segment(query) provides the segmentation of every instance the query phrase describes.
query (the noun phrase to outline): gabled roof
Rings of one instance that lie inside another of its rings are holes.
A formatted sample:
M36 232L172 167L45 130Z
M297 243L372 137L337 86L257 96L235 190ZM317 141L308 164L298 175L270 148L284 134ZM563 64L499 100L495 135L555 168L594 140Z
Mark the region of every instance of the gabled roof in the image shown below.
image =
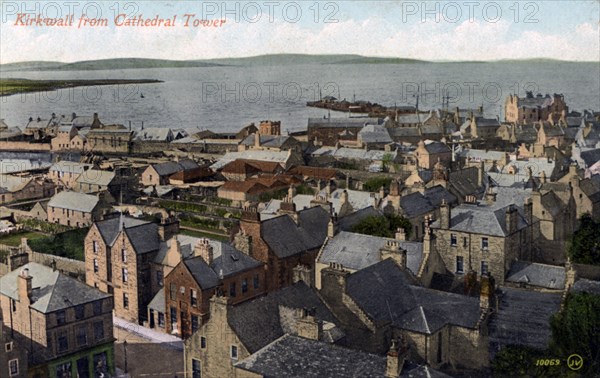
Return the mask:
M386 369L386 357L367 353L362 351L349 349L326 343L291 335L285 335L235 365L238 368L256 373L263 377L316 378L326 377L331 378L363 377L384 378Z
M475 204L467 204L465 203L451 209L451 213L450 230L493 236L507 236L508 232L506 226L506 219L505 212L508 206L499 208L494 206L481 205ZM517 225L516 229L520 230L528 226L522 214L519 212L517 216ZM439 219L432 223L432 227L439 228Z
M134 138L135 140L144 141L168 141L173 138L173 131L169 128L163 128L155 127L153 128L148 128L136 132Z
M380 237L342 231L326 243L320 253L318 262L326 264L333 262L340 264L346 268L354 270L359 270L380 262L381 258L380 250L385 247L387 241L394 241L394 239ZM407 253L407 266L415 275L417 274L423 258L423 244L419 242L399 241L396 240Z
M433 154L446 153L450 153L451 151L449 147L444 143L435 141L430 141L429 143L425 141L425 149L426 149L428 153Z
M586 163L587 168L592 167L592 166L600 161L600 148L595 149L583 151L580 154L581 159Z
M358 138L364 143L391 143L392 141L389 133L387 128L381 125L368 124L363 127L358 133Z
M153 164L152 166L159 176L169 176L178 172L185 170L194 169L199 167L198 164L191 160L184 160L177 162L171 161L157 164Z
M554 266L523 261L515 261L512 265L506 279L507 282L521 283L533 286L541 287L549 289L563 290L565 286L565 268L560 266Z
M219 286L219 278L217 274L206 263L202 258L198 256L199 257L190 258L182 261L190 272L195 280L203 290L205 290Z
M389 258L349 275L346 280L346 292L363 311L375 322L390 323L398 328L431 335L445 325L454 325L467 328L474 328L479 320L480 313L479 300L471 297L414 286L415 281L408 273L400 269L396 262Z
M91 213L99 203L99 198L94 195L90 195L82 193L70 191L62 191L53 196L48 203L48 207L62 208L87 213Z
M222 169L222 173L241 174L271 173L275 173L283 167L277 162L265 161L253 160L237 159L225 165Z
M222 168L227 164L237 159L255 160L275 162L284 165L290 157L290 151L255 150L245 150L247 151L228 152L220 158L218 162L214 163L210 168L214 170L218 170Z
M298 212L298 224L295 223L290 216L284 215L266 220L261 224L262 237L267 244L279 258L285 258L303 252L319 248L324 243L327 233L327 227L330 217L329 213L319 206L306 209Z
M316 319L336 324L337 320L320 298L315 289L301 281L292 285L260 297L234 306L228 307L227 316L228 323L242 343L250 353L254 353L285 334L281 323L280 312L282 307L293 309L314 308L316 312Z
M22 177L4 174L0 174L0 190L8 192L18 192L26 186L32 181L32 178Z
M0 279L0 293L15 300L19 300L18 285L18 276L23 269L29 269L29 274L32 278L32 301L31 308L45 314L106 298L112 297L111 296L87 285L84 283L38 263L31 262L18 269L8 273Z
M112 246L120 232L124 229L137 228L135 232L127 235L130 237L136 236L134 245L143 245L142 241L137 239L137 236L141 235L141 236L145 235L145 239L150 243L155 244L150 247L158 249L158 230L157 225L147 221L125 216L121 216L96 222L95 224L99 231L106 245ZM152 236L156 234L156 239ZM143 250L147 250L146 246Z
M491 318L489 325L490 350L497 351L500 347L512 344L523 345L541 349L546 349L551 338L550 316L560 311L562 293L549 293L505 287L501 287L499 310Z
M164 314L165 312L165 289L166 288L162 287L160 289L148 305L148 308L160 312Z
M90 184L102 186L108 186L113 181L115 177L115 173L110 171L105 171L92 169L88 169L88 170L82 173L76 180L77 183L86 184Z
M588 197L594 203L600 202L600 175L596 174L598 175L593 175L589 178L580 181L580 188Z

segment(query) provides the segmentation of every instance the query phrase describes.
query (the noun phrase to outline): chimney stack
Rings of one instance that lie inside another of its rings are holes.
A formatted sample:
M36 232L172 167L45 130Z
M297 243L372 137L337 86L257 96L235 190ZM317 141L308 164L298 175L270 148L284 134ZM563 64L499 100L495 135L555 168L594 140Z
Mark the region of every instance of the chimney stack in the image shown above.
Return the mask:
M511 204L506 208L505 215L505 220L507 232L509 234L511 234L517 231L518 227L518 222L519 216L517 208L513 205Z
M451 212L450 208L445 199L442 199L442 200L440 208L440 228L446 230L450 228L451 220Z
M330 219L328 224L327 235L328 238L334 238L337 233L337 214L334 213L332 217Z
M406 234L404 228L400 227L399 227L396 232L395 235L395 239L399 241L405 241L406 239Z
M30 276L28 268L23 268L20 273L17 279L19 301L23 304L27 305L31 304L32 294L32 276Z
M485 311L489 310L494 296L495 288L495 283L493 277L488 273L481 276L480 293L480 309Z
M407 254L406 250L402 249L398 240L388 240L384 246L384 247L380 249L380 259L383 260L387 258L393 259L402 269L406 269L407 258Z
M304 308L302 309L298 309L298 318L296 323L298 336L308 339L317 341L322 339L323 331L323 322L316 319L316 308Z
M408 354L408 347L407 343L403 340L401 340L400 345L397 339L392 339L390 348L387 354L386 361L386 367L385 378L397 378L401 376L404 364Z
M201 239L196 245L194 251L194 256L199 256L209 265L213 264L214 256L214 250L208 239Z

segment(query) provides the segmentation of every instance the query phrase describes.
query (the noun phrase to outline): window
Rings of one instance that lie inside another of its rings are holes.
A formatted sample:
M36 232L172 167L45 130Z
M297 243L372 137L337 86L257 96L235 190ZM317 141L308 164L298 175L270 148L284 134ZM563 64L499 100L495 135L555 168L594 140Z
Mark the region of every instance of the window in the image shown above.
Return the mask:
M121 258L123 263L126 263L127 261L127 250L124 248L122 248L121 251Z
M104 325L102 321L98 321L94 323L94 331L95 339L96 341L103 340L104 338Z
M236 295L236 286L235 282L231 282L233 283L230 283L229 293L231 297L235 297Z
M126 309L130 308L129 307L129 300L128 295L127 293L123 293L123 307Z
M128 282L128 272L127 268L122 268L122 281L125 282L123 283Z
M254 277L253 281L253 285L254 289L258 289L260 285L260 278L259 274L255 274Z
M75 316L76 320L80 320L84 318L85 314L85 306L83 305L79 305L75 307Z
M65 332L58 334L57 338L58 352L64 352L68 350L69 349L68 342L68 337L66 332Z
M465 248L467 247L467 243L468 241L467 237L463 237L463 247Z
M87 345L87 337L86 326L82 326L77 329L77 344L78 346L82 346Z
M16 301L13 299L11 299L12 308L12 312L16 312Z
M94 273L98 273L99 272L99 268L98 261L97 259L93 259L93 267Z
M191 294L191 305L193 306L197 306L197 291L193 289L190 290Z
M7 352L11 352L12 350L13 345L12 342L10 342L5 344L5 351Z
M201 348L201 349L205 349L207 344L207 341L205 336L201 336L200 340Z
M177 329L177 310L175 307L171 307L170 310L170 317L171 329L172 331L176 331Z
M180 288L180 292L182 295L183 297L185 293L185 287L181 286Z
M481 274L484 275L488 273L489 271L488 263L486 261L482 261L481 264Z
M9 366L9 376L16 376L19 374L19 370L18 359L12 359L14 360L10 360L8 364Z
M170 298L172 301L176 301L177 297L177 290L176 285L172 283L171 285L170 283Z
M194 333L198 331L199 327L199 320L198 316L194 315L191 315L191 323L192 333Z
M61 325L65 324L66 320L66 314L64 310L63 310L56 312L56 323L57 325Z
M192 362L192 378L201 378L201 368L200 361L195 359L193 359Z
M164 313L160 312L158 312L158 325L160 328L164 328L165 326L165 318Z
M451 246L456 247L457 245L457 238L455 234L451 234Z
M242 281L242 287L241 285L242 293L246 293L248 290L248 282L247 278L244 278Z
M464 271L464 260L462 256L457 256L456 259L456 272L459 273L463 273Z
M486 237L482 237L481 241L481 245L482 249L486 250L488 249L489 241L488 243L488 238Z
M164 283L163 280L163 272L161 271L157 271L156 274L157 284L162 287Z
M102 314L102 302L101 300L93 303L93 310L94 316L98 316L98 315Z
M230 354L231 359L237 360L238 358L238 350L237 346L233 345L231 345Z

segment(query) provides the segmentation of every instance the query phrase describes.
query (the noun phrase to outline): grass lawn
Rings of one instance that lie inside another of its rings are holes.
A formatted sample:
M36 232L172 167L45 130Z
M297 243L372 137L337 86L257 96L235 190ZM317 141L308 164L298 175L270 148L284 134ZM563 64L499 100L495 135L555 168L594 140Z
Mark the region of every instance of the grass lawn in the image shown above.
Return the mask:
M225 242L229 240L229 237L225 235L221 235L205 232L193 230L182 229L179 233L186 235L199 238L207 238L221 241L225 241Z
M12 246L19 246L21 242L21 238L27 238L31 240L39 239L45 237L46 235L40 233L32 232L19 232L21 233L16 233L4 236L0 236L0 244Z

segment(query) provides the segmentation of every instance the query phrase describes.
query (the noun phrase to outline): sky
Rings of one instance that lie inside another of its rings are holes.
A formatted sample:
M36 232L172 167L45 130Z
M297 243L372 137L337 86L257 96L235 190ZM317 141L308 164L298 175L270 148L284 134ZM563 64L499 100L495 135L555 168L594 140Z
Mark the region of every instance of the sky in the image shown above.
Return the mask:
M291 53L314 54L357 54L366 56L391 57L444 61L546 58L576 61L600 61L600 0L536 1L501 0L493 1L268 1L79 1L71 0L47 1L0 0L0 63L40 60L70 62L86 60L133 57L181 60L255 56L265 54ZM129 18L140 18L176 19L173 27L149 27L117 25ZM72 26L23 25L29 17L57 19L71 14L74 21ZM193 20L216 20L216 25L194 27ZM99 19L100 25L92 26L79 24L84 19ZM185 13L189 18L187 27Z

